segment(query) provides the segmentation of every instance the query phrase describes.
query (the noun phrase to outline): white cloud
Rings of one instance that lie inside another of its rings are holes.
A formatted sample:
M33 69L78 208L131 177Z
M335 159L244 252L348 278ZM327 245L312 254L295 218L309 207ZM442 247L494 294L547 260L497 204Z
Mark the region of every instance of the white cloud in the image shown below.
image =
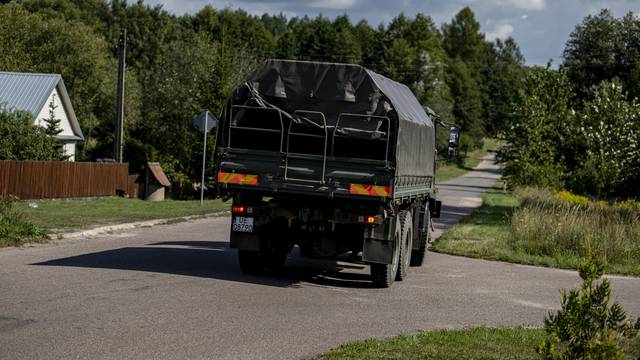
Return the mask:
M487 39L492 41L498 39L499 39L503 40L507 38L513 33L514 29L512 25L510 24L501 24L497 26L491 31L486 33L486 37Z
M312 8L318 9L337 10L346 10L354 7L356 0L314 0L307 5Z
M529 16L526 14L525 14L521 16L522 21L523 20L527 20Z
M546 7L546 3L545 0L506 0L506 4L507 3L518 8L528 10L542 10Z

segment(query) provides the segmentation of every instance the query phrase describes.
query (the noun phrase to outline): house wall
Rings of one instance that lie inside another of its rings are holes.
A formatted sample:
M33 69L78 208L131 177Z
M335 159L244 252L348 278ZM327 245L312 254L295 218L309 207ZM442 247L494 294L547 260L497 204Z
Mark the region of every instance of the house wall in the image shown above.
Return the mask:
M64 144L64 152L67 157L68 155L68 161L75 161L76 146L75 142L69 142Z
M46 122L45 120L49 118L50 105L52 101L57 107L54 112L56 118L61 120L60 125L62 132L58 135L63 136L73 136L75 135L71 127L67 111L61 100L61 97L56 87L50 95L45 104L36 118L35 123L36 125L46 127ZM69 157L68 161L75 161L76 146L75 142L67 142L64 146L65 155Z
M52 100L57 107L55 111L55 117L61 120L60 125L62 132L59 134L62 136L74 136L73 130L72 130L67 112L61 100L60 94L58 92L55 88L45 103L45 104L36 118L35 123L40 126L46 126L46 122L44 120L49 118L49 105Z

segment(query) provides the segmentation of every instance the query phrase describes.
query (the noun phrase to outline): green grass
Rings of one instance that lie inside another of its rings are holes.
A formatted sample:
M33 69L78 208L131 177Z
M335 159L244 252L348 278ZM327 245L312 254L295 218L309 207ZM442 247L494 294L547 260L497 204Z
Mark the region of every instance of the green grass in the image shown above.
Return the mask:
M414 335L405 335L382 340L370 340L349 343L341 346L318 358L323 360L346 359L469 359L540 359L535 350L544 338L544 331L539 329L520 328L475 328L464 330L448 330L424 332Z
M94 226L136 221L165 218L173 218L196 215L203 215L229 209L231 204L217 200L206 200L204 206L200 206L199 201L189 201L167 200L160 202L150 202L138 199L129 199L114 197L106 197L89 200L44 200L29 202L20 202L17 207L24 213L24 218L39 227L51 231L66 231L86 228ZM30 207L29 203L37 203L37 208Z
M596 255L605 259L607 272L630 275L640 275L640 225L637 217L628 216L623 209L610 208L597 210L590 210L574 206L564 206L552 207L548 202L544 207L536 197L541 197L545 190L535 190L519 191L517 195L492 189L483 196L484 204L463 222L448 229L442 235L432 246L432 250L448 254L542 266L571 269L576 269L589 248Z
M457 164L443 161L438 163L436 174L436 181L439 182L443 181L463 175L467 172L473 170L481 161L487 155L498 150L505 142L495 139L483 139L483 147L470 152L465 156L462 164Z

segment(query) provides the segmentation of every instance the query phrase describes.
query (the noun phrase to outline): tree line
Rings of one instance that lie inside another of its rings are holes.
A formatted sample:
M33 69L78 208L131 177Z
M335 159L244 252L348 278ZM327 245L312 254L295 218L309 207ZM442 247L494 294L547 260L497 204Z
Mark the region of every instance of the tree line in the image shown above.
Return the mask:
M0 69L7 71L62 73L87 141L80 145L78 159L92 160L112 157L114 135L117 41L120 30L127 29L128 37L126 103L125 159L136 169L147 160L160 161L173 181L186 181L197 176L199 165L200 137L190 121L203 108L218 112L226 95L261 61L270 57L360 64L409 86L423 104L432 108L446 121L461 125L464 134L463 143L467 149L479 146L484 136L499 134L511 118L510 106L525 70L523 58L514 39L487 41L472 11L466 7L440 29L428 15L418 14L414 17L399 15L386 25L373 26L362 20L354 23L346 14L332 20L324 16L287 18L283 14L254 16L242 10L216 9L208 5L193 15L175 16L157 6L151 6L141 1L129 3L123 0L3 0L0 6Z
M503 137L509 144L500 156L506 164L505 175L509 183L567 188L579 193L601 197L639 196L640 168L638 102L640 83L640 21L632 12L619 19L606 10L585 18L568 38L562 64L528 68L514 39L487 41L472 10L466 7L440 27L425 13L410 17L400 14L385 25L372 26L364 20L355 22L346 15L330 19L324 16L287 18L283 14L254 16L242 10L216 9L208 5L194 14L178 16L140 1L128 4L125 0L0 0L0 70L62 73L87 141L82 142L77 159L88 160L113 157L117 40L120 29L128 29L125 156L134 172L148 160L160 162L172 180L186 183L198 177L201 139L190 120L204 108L218 113L226 96L258 63L268 58L357 63L409 86L423 105L431 107L446 121L462 127L462 152L480 146L484 136ZM439 136L441 150L447 137Z
M640 19L631 12L621 18L615 18L609 10L602 10L599 14L587 16L571 34L564 51L564 61L558 69L537 67L529 69L513 107L514 120L504 133L510 145L502 152L502 160L506 162L505 175L512 183L566 189L603 199L636 197L640 196L640 106L637 98L640 92Z

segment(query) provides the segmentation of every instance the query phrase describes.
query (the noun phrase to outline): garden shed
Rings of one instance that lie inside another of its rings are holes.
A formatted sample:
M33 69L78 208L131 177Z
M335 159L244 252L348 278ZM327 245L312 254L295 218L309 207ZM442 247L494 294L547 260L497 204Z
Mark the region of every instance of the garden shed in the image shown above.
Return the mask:
M145 200L150 201L163 201L165 198L165 188L170 187L171 183L162 169L159 163L155 162L149 162L146 167L144 183L144 192L143 192Z

